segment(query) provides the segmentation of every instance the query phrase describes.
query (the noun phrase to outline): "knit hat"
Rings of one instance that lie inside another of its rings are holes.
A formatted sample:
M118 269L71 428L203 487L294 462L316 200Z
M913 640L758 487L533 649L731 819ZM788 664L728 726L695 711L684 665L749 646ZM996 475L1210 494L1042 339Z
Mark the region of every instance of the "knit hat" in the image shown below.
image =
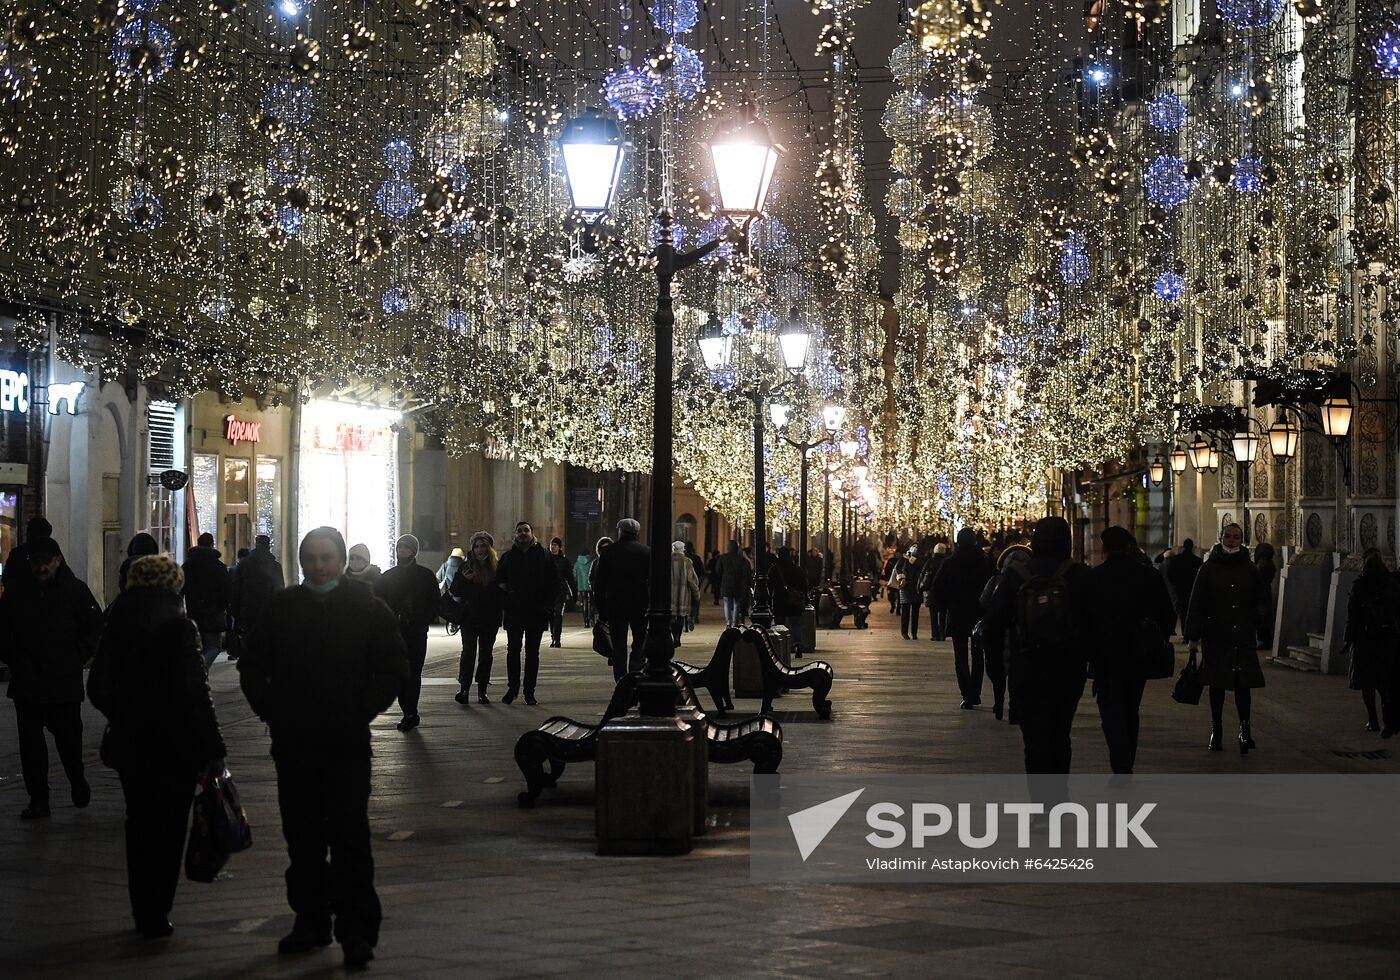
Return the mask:
M28 546L28 556L30 560L47 561L54 558L62 558L62 551L57 541L51 537L42 537L35 539L30 539Z
M490 548L494 548L494 537L488 532L484 530L479 530L471 535L468 545L469 549L473 548L478 539L484 539Z
M397 539L396 544L396 551L401 548L405 548L409 549L412 555L416 556L419 552L420 546L419 540L413 534L404 534Z
M673 542L671 550L673 555L685 555L685 542L678 540Z
M152 587L165 589L177 595L182 592L184 584L184 576L180 566L167 555L142 556L132 563L127 574L128 588Z
M371 560L371 554L367 546L361 542L349 548L348 557L351 560L358 558L369 564Z

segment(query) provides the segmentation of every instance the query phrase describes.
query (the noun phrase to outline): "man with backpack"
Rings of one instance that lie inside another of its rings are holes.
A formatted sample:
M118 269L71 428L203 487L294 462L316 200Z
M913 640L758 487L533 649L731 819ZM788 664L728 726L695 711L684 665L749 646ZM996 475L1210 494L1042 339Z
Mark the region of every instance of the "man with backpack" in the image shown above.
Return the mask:
M1011 650L1011 691L1023 737L1025 767L1033 798L1045 804L1065 800L1072 754L1071 727L1086 680L1092 610L1092 582L1089 569L1071 559L1071 531L1065 519L1051 516L1037 521L1031 544L1031 557L1024 566L1003 579L989 602L988 616L1006 627L1006 640Z

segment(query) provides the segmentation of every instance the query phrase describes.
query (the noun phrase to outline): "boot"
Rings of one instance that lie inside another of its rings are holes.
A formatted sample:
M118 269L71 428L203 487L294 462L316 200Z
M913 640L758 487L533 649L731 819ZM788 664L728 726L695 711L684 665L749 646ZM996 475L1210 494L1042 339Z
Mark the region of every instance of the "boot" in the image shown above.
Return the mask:
M478 703L483 704L489 704L490 700L487 695L486 691L487 685L483 684L478 684Z
M1249 750L1255 748L1255 743L1251 736L1249 721L1242 721L1238 738L1241 755L1247 754Z
M464 687L453 697L457 704L466 705L470 703L470 697L468 688Z
M1222 742L1222 736L1219 728L1213 728L1211 731L1208 744L1208 750L1212 752L1218 752L1223 751Z

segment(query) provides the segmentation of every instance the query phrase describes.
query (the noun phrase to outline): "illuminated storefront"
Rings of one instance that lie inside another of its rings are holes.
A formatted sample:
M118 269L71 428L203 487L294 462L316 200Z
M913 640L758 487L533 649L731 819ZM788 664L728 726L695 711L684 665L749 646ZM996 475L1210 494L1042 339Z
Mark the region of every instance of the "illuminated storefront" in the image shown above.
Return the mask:
M302 534L319 525L339 528L348 544L366 543L375 563L387 568L392 562L393 544L398 535L398 460L396 424L401 416L397 411L334 401L312 401L302 408L298 460L298 534Z
M188 533L191 542L204 532L212 533L225 561L231 564L240 548L251 548L256 535L264 534L271 538L274 552L280 557L286 553L289 536L286 484L291 448L293 410L283 406L260 409L250 401L240 403L222 402L214 393L204 392L195 397L191 444L191 471L187 490Z

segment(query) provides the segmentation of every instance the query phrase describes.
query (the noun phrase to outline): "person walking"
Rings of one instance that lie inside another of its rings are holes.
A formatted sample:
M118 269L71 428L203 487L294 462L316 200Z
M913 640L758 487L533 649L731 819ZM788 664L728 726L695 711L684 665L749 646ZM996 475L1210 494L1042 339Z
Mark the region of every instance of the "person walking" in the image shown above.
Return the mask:
M932 585L932 591L936 602L948 611L947 634L952 639L955 671L961 695L960 708L970 710L980 705L984 668L983 657L974 655L970 639L973 629L982 616L981 597L984 587L993 574L993 565L982 549L976 533L973 529L965 527L958 532L953 553L943 562Z
M156 555L159 553L159 547L153 536L145 532L138 532L130 541L127 550L127 555L119 568L118 585L119 594L125 591L128 586L128 577L130 566L141 557Z
M685 630L687 618L692 615L694 603L698 601L700 585L694 566L685 552L686 542L674 541L672 547L670 566L670 600L671 630L674 648L681 646L681 635Z
M881 581L885 583L890 604L890 613L893 614L899 610L899 587L894 581L896 566L900 562L900 557L896 549L892 549L883 564L880 574ZM902 622L901 626L902 632L907 632L907 626Z
M1275 551L1272 545L1266 542L1260 542L1255 548L1255 565L1264 593L1265 610L1259 629L1259 650L1272 649L1275 613L1274 583L1277 576L1277 567L1274 560Z
M581 552L575 559L572 569L575 593L578 598L583 617L583 626L590 629L593 625L593 601L591 581L591 567L595 557Z
M647 624L646 614L649 602L650 548L639 541L640 525L635 519L623 518L616 526L617 538L605 551L601 552L595 564L594 588L600 619L608 624L614 654L610 659L616 681L642 668ZM629 649L628 635L630 629L632 642Z
M349 579L364 584L373 588L382 574L380 567L372 563L370 550L364 543L358 543L349 548L346 575Z
M1184 626L1188 607L1196 577L1202 565L1202 558L1195 553L1194 541L1188 537L1183 542L1179 552L1164 561L1163 570L1172 598L1179 623Z
M1031 556L1029 546L1013 543L1003 549L997 560L997 573L986 582L979 600L983 614L974 630L972 642L981 641L985 671L993 687L993 713L996 720L1002 720L1005 712L1010 724L1018 724L1014 706L1007 712L1008 676L1008 646L1006 642L1007 623L989 614L993 607L993 598L1001 584L1009 578L1019 582L1029 578L1024 569Z
M232 585L227 568L221 560L221 554L214 546L214 536L206 532L198 537L196 547L190 549L183 567L185 605L190 616L200 628L203 659L207 670L217 658L220 651L224 634L228 627L228 613L231 597Z
M917 546L911 545L893 567L891 581L891 586L898 589L901 624L901 635L906 639L917 639L920 610L923 600L918 590L918 582L923 566Z
M701 603L701 596L706 578L705 564L697 553L692 543L686 540L685 545L685 555L692 565L697 577L700 587L695 596L687 623L687 630L692 630L700 623Z
M51 523L43 516L35 516L27 522L24 542L13 547L5 559L3 569L0 573L0 585L6 590L20 584L33 584L30 557L32 550L42 542L51 539L53 530Z
M416 562L421 544L413 534L403 534L395 544L396 564L382 574L372 588L394 614L399 626L406 653L408 670L398 698L403 717L397 725L399 731L410 731L420 724L419 707L423 670L426 658L428 630L439 610L441 596L436 576L430 569Z
M811 546L803 557L801 565L806 580L811 588L816 588L823 584L823 559L821 551L817 547Z
M499 559L494 547L494 538L485 531L477 531L470 538L468 554L449 587L449 596L458 606L455 620L460 626L461 651L458 676L460 690L454 697L458 704L469 704L469 690L474 678L477 687L477 699L480 704L490 704L487 692L491 682L494 646L502 621L503 596L497 580Z
M1023 740L1025 766L1033 798L1046 804L1064 801L1068 796L1067 776L1072 762L1071 729L1087 676L1086 640L1092 619L1092 582L1089 570L1071 559L1072 537L1068 523L1059 516L1040 518L1032 534L1031 556L1024 566L1005 576L992 597L990 614L1006 627L1012 666L1008 682Z
M238 665L242 689L252 709L270 730L283 833L288 848L287 894L296 922L277 947L282 954L301 954L330 944L333 928L348 967L363 967L374 955L382 914L373 882L374 870L367 808L371 789L372 769L369 724L392 704L408 674L404 641L393 614L368 586L345 577L346 548L339 530L320 526L303 537L298 554L305 581L272 597Z
M230 599L230 630L228 642L229 658L236 661L259 623L264 610L273 596L286 587L283 568L271 551L271 541L267 535L257 535L252 552L239 565L239 571L232 581Z
M1136 655L1148 643L1164 646L1175 631L1175 612L1165 581L1141 553L1131 532L1121 526L1111 526L1100 533L1106 559L1090 572L1095 613L1090 661L1093 678L1092 692L1096 701L1114 775L1132 775L1134 767L1140 726L1140 706L1147 678Z
M1241 525L1229 523L1222 528L1220 540L1196 575L1182 632L1189 645L1191 661L1195 661L1198 651L1203 655L1200 664L1201 680L1209 686L1212 727L1208 747L1210 751L1222 751L1223 709L1226 691L1233 691L1240 727L1238 738L1241 755L1256 747L1250 729L1251 690L1266 686L1257 653L1257 628L1266 608L1264 591L1258 574L1244 545Z
M721 589L720 554L716 549L710 553L705 565L705 572L712 598L712 605L720 605L722 600Z
M1366 731L1381 731L1383 738L1391 738L1400 728L1400 705L1397 701L1397 659L1400 655L1400 581L1390 575L1378 549L1370 548L1364 552L1362 572L1353 585L1347 602L1348 617L1344 640L1351 648L1349 689L1361 691L1367 714ZM1380 693L1382 716L1378 718L1376 692Z
M750 593L752 586L752 568L742 554L737 540L730 540L726 554L717 559L717 567L719 578L719 593L723 600L724 616L726 627L737 627L742 621L741 616L742 602Z
M186 615L180 598L184 583L181 567L169 556L141 555L128 569L127 586L111 606L87 683L88 698L107 719L103 758L118 773L126 806L125 839L128 890L135 926L146 938L168 937L173 931L169 918L180 873L191 806L201 771L207 768L222 770L226 751L208 687L198 626Z
M944 640L947 636L948 609L942 605L933 592L933 584L940 569L948 557L946 544L940 541L934 545L932 553L926 560L917 585L917 591L929 609L930 631L930 639L935 642Z
M501 700L505 704L512 704L521 690L521 654L524 649L524 693L526 705L538 704L535 697L539 666L540 642L554 603L558 585L557 575L544 548L540 545L529 522L521 521L516 524L512 548L501 557L497 566L497 583L503 594L503 621L507 636L508 689Z
M792 548L785 546L778 548L769 572L769 582L776 625L786 626L795 640L800 634L802 616L808 601L809 583L798 562Z
M551 610L550 620L551 648L561 648L562 642L563 614L567 603L577 598L577 593L572 570L564 552L563 540L554 536L550 543L550 561L558 580L558 588Z
M83 668L93 656L102 627L102 610L85 583L76 577L65 561L57 541L48 536L27 541L28 574L13 576L0 597L0 658L11 670L7 694L14 704L22 773L29 804L20 814L23 821L50 817L49 760L45 729L51 734L70 785L70 797L75 808L87 807L91 795L83 766L81 704L84 698Z

